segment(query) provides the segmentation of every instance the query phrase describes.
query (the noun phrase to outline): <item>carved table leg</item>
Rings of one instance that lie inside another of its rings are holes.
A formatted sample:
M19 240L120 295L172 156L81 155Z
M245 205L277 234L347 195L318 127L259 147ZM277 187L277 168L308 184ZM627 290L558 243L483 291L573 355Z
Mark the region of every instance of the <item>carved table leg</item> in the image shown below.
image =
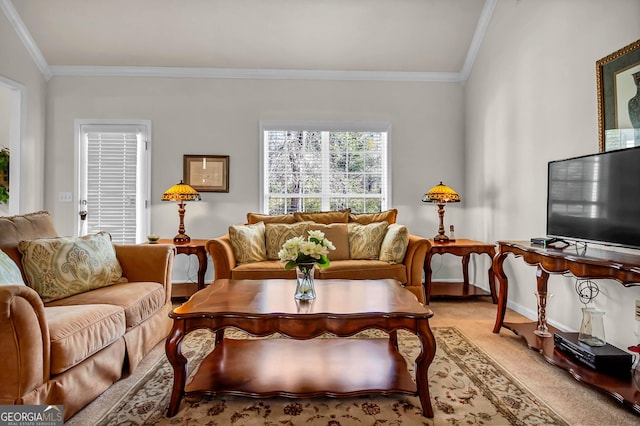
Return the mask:
M498 305L496 319L493 330L493 333L499 333L502 326L506 311L508 292L508 280L503 269L503 264L508 254L508 253L499 251L493 259L493 271L499 283L499 288Z
M184 337L184 322L181 320L174 319L174 324L165 344L166 355L173 369L174 375L173 387L168 410L167 417L173 417L177 413L184 392L187 374L187 359L181 354L181 342Z
M467 296L469 289L469 270L470 254L465 254L462 258L463 283L463 294Z
M546 307L548 300L547 285L549 274L538 265L536 272L537 286L537 302L538 310L537 329L533 331L537 336L544 337L551 337L552 335L548 330L546 318Z
M498 302L497 296L496 293L495 280L495 276L494 272L493 265L491 264L488 270L488 272L489 286L493 304L497 304ZM495 250L491 250L488 254L489 254L492 260L495 255Z
M207 263L208 261L206 251L197 250L196 254L199 263L198 270L198 290L204 289L205 285L205 276L207 268Z
M425 294L425 304L428 305L430 301L432 286L431 279L432 281L432 273L431 264L432 254L430 250L426 255L423 268L425 275L425 281L423 286Z
M436 342L431 330L427 319L418 321L417 334L421 343L421 352L415 360L415 375L418 394L422 407L424 416L430 418L434 417L433 409L431 403L428 382L428 369L435 356L436 348Z

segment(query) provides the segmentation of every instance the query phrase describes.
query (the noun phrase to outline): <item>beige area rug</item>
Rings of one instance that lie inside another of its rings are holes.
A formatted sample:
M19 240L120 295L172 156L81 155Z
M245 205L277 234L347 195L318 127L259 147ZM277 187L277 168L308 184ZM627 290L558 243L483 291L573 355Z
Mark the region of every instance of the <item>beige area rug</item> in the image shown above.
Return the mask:
M502 368L482 350L472 343L456 327L434 327L433 331L437 341L437 354L429 370L429 385L435 416L433 420L423 417L418 397L402 395L338 399L332 398L294 399L282 398L256 399L222 395L183 398L178 415L172 418L165 417L173 379L173 372L165 357L161 355L153 366L110 407L104 407L102 417L91 421L95 425L330 425L335 426L358 425L458 425L473 424L496 425L565 425L566 421ZM190 375L196 370L198 363L213 347L213 334L205 330L198 330L187 336L183 343L183 352L190 361ZM407 332L399 331L399 346L413 374L413 361L420 351L418 338ZM383 332L372 330L360 334L359 337L384 337ZM233 331L227 335L234 338L249 338L244 333ZM71 423L82 424L85 420L71 418Z

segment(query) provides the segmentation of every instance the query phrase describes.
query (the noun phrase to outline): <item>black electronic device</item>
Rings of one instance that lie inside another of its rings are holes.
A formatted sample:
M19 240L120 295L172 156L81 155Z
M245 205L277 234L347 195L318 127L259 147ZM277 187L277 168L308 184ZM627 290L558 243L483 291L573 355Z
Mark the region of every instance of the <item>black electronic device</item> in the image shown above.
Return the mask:
M635 248L640 248L640 161L640 146L561 160L548 162L547 219L547 236L553 238Z
M610 375L625 379L630 378L633 361L632 355L614 346L607 344L605 346L593 347L579 341L578 339L579 333L557 332L554 335L554 344L556 349L570 356L585 365L601 373Z
M531 244L536 245L546 246L548 244L555 242L556 240L555 238L543 237L535 237L531 238Z

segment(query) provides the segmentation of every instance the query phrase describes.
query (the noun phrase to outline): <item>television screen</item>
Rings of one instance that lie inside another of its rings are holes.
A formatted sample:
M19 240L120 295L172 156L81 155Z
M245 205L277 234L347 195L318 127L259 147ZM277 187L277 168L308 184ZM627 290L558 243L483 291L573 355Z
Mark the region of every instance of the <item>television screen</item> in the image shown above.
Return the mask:
M556 238L636 248L640 248L640 147L635 147L549 162L548 168L547 219L547 236Z

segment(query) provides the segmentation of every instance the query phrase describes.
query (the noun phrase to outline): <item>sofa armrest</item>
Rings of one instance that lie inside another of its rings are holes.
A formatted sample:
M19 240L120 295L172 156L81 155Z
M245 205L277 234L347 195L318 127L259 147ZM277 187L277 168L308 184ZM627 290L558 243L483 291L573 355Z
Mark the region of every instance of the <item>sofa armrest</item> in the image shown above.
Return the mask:
M231 279L231 271L237 264L236 259L231 244L228 233L220 237L208 240L206 243L206 249L211 256L214 269L214 279Z
M431 244L428 239L409 234L409 242L404 261L404 263L407 269L407 286L422 286L423 278L423 271L425 258L427 253L431 248Z
M123 276L132 282L156 282L162 285L166 291L166 302L170 301L171 297L172 279L172 271L175 254L175 246L170 244L114 244L116 255L123 271Z
M21 285L0 286L0 384L0 404L9 404L22 403L22 398L39 387L50 378L50 335L44 312L44 305L38 294L29 287Z

